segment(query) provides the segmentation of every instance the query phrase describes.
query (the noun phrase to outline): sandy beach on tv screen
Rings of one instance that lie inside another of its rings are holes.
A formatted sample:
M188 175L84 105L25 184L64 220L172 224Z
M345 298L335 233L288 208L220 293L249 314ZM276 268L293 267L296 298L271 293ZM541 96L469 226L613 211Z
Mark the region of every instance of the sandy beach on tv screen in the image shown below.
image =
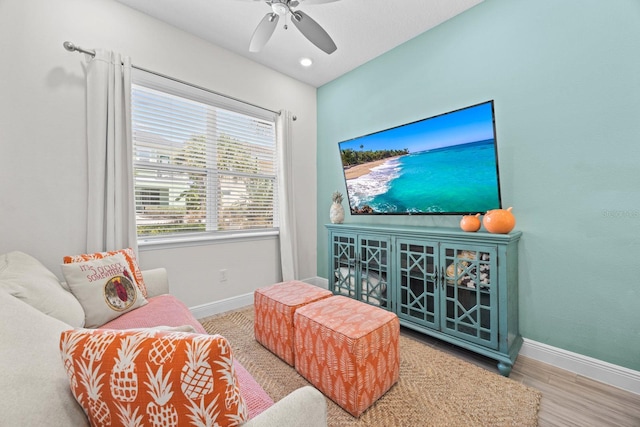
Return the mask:
M361 164L350 167L344 170L345 176L347 180L358 178L369 173L372 169L383 164L388 161L398 157L391 157L383 159L370 162Z

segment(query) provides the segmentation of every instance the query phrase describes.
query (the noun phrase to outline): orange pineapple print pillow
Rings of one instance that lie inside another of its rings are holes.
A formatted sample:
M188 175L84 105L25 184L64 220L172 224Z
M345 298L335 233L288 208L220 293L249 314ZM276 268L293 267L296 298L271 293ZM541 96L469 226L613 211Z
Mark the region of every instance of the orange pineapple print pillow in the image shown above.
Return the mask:
M247 407L241 395L233 364L233 356L227 340L219 335L209 335L149 329L126 330L86 329L63 331L60 340L60 348L62 360L69 378L72 393L85 412L92 426L128 426L137 425L165 427L193 425L212 426L238 426L248 419Z

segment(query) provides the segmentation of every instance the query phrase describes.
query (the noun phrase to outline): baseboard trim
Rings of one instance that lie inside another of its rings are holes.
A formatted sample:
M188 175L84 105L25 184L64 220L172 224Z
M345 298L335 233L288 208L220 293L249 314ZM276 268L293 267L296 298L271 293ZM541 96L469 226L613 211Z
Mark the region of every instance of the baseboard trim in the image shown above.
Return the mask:
M201 319L210 316L242 308L253 304L253 292L244 294L221 300L196 306L190 307L188 308L196 319ZM300 280L304 282L327 289L328 287L328 280L320 277L313 277Z
M640 372L576 353L525 338L519 354L530 358L624 390L640 395ZM253 292L234 297L189 308L193 315L198 319L241 308L253 304ZM327 289L329 280L321 277L311 277L300 280L307 283Z
M253 304L253 293L248 293L225 299L188 308L196 319L202 319L214 315L238 309Z
M640 394L640 372L616 365L600 360L524 338L523 346L518 354L583 376L636 394Z
M322 288L327 289L328 289L328 279L315 276L317 277L312 277L300 280L302 281Z

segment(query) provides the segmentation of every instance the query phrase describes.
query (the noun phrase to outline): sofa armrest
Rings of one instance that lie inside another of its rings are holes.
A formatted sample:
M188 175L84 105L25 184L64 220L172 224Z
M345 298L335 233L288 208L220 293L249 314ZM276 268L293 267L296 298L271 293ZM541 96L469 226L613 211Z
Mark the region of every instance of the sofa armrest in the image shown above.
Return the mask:
M167 272L165 268L155 268L157 269L143 270L142 272L143 278L147 291L148 297L152 297L160 295L169 293L169 286Z
M244 427L297 427L301 426L310 427L327 427L327 404L326 399L323 394L316 389L310 386L304 386L294 391L257 416L243 424Z

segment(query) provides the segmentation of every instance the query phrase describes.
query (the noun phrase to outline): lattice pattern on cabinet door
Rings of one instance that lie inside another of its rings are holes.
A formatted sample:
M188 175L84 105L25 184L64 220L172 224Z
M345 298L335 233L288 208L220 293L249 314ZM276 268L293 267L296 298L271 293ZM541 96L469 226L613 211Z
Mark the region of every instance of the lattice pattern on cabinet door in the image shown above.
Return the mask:
M388 308L389 302L387 295L388 249L389 245L388 241L377 238L372 238L362 237L359 242L360 244L360 269L361 279L360 300L370 304L383 307Z
M354 237L346 236L334 235L332 244L333 248L332 270L334 278L330 289L333 293L348 296L354 298L356 297L355 277L356 271L356 242Z
M474 289L478 287L485 290L489 289L491 285L490 274L490 268L491 256L489 252L465 250L447 249L447 263L446 276L448 284L458 283L458 285Z
M489 343L497 344L495 322L497 307L492 306L491 289L491 251L474 251L466 249L445 248L445 263L446 267L445 276L446 291L445 296L445 328L467 338L484 344Z
M439 321L436 306L438 287L437 288L436 251L434 246L401 242L399 246L399 271L398 315L418 323L438 328Z

